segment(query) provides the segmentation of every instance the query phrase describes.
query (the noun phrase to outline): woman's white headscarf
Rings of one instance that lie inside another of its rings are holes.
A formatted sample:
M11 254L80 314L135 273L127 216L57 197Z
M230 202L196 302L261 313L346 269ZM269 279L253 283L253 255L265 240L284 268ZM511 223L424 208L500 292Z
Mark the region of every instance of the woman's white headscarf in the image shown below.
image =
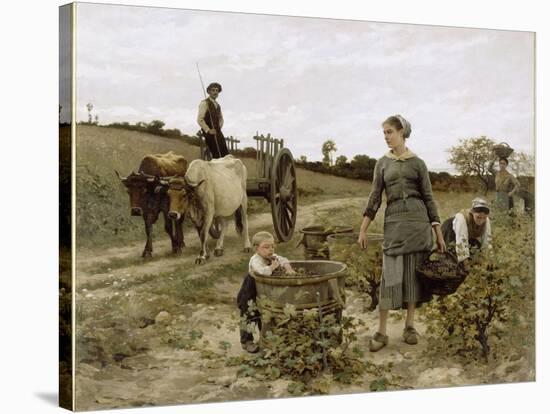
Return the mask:
M411 124L404 118L400 115L398 114L394 116L400 121L403 129L403 134L404 138L408 138L410 136L411 132Z

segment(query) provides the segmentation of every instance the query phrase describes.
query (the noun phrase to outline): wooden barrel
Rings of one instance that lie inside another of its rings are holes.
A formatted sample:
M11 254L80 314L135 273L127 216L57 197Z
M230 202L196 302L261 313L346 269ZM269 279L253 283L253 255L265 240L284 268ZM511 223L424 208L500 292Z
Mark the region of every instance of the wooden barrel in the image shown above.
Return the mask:
M350 233L353 231L353 227L349 226L334 226L328 227L320 225L315 225L302 228L300 231L303 235L301 242L304 246L305 257L307 260L324 259L330 259L329 250L327 244L327 237L333 234Z
M261 337L265 338L265 333L271 328L270 321L263 317L268 314L282 315L287 304L293 305L298 312L315 308L320 308L323 315L330 313L340 316L345 303L344 285L347 266L343 263L324 260L309 260L305 261L290 261L292 267L299 272L302 268L308 275L282 276L269 276L271 277L253 275L255 280L258 299L258 308L262 316L262 322Z

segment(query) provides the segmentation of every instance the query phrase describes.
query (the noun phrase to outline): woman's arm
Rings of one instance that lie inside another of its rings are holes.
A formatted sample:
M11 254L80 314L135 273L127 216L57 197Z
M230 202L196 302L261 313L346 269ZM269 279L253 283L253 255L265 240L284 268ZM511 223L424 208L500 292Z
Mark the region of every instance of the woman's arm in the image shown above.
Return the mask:
M367 247L367 238L366 236L368 228L372 220L369 216L365 215L361 224L359 235L358 242L362 249L366 249Z
M456 237L456 250L458 261L461 262L466 259L470 257L469 246L469 237L467 225L464 215L460 213L457 213L453 221L453 229L455 233Z
M428 216L436 235L436 241L439 251L442 252L446 251L446 246L441 228L441 221L438 212L437 205L434 199L428 170L426 165L423 160L420 159L420 192L427 209Z
M508 191L508 196L513 196L520 188L520 184L517 178L510 174L510 182L513 186L512 190L509 193Z
M437 206L435 200L433 196L432 188L427 167L423 160L419 159L420 163L419 180L419 189L423 200L426 206L428 213L429 220L434 227L436 223L440 225L441 221L438 212Z
M374 219L381 204L383 187L384 188L382 158L376 162L371 191L368 198L367 205L363 213L363 218L360 229L358 242L362 249L367 249L367 240L366 236L369 225Z
M369 195L366 207L364 211L363 216L369 217L371 221L374 220L376 214L381 205L383 188L384 188L382 158L375 163L375 165L372 186L371 191Z

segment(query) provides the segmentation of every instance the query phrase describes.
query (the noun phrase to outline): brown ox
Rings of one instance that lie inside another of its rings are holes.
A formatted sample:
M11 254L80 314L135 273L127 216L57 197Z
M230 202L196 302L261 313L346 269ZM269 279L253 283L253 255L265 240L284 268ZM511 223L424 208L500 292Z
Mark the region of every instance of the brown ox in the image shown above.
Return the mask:
M180 254L183 246L185 246L182 228L184 217L173 220L169 217L169 199L167 195L168 185L161 183L161 178L173 176L184 176L187 170L188 163L185 158L170 151L165 154L148 155L143 158L137 173L133 172L126 177L122 177L115 171L117 175L126 187L129 195L132 216L143 216L147 240L141 257L147 258L152 257L152 226L158 219L160 212L164 217L164 228L170 237L172 246L172 253Z

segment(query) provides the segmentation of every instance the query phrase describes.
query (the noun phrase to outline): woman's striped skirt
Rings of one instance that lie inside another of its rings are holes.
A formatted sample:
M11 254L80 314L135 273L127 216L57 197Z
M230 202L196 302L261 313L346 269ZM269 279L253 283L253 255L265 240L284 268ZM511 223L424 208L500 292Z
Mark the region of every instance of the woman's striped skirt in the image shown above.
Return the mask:
M426 291L416 276L416 266L428 258L431 252L416 252L403 255L403 276L402 283L389 287L385 287L384 272L390 272L394 270L389 266L384 266L380 288L379 299L379 310L403 309L407 308L408 303L416 303L418 307L424 302L429 302L432 298L431 293Z

